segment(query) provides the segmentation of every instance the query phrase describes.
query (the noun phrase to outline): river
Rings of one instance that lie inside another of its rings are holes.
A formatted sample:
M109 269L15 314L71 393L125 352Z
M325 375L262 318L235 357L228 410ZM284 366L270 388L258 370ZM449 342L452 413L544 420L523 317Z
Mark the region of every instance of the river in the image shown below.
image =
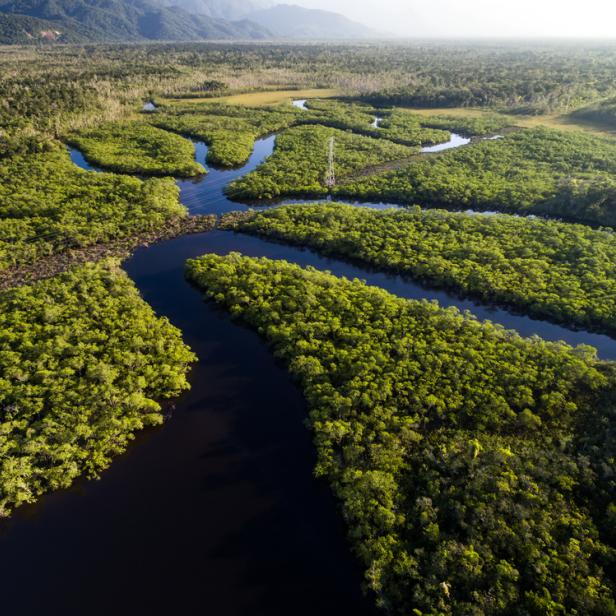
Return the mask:
M231 232L215 231L178 238L137 250L124 266L146 301L183 331L184 338L200 358L190 374L192 389L176 401L163 427L142 432L124 455L116 459L99 481L77 481L73 488L45 495L36 505L22 507L0 526L2 601L5 612L16 615L211 614L218 616L308 616L373 615L372 599L361 597L361 571L348 549L344 528L327 484L312 477L315 454L304 421L307 409L300 393L254 332L231 321L225 312L202 299L202 294L184 280L185 260L209 252L224 254L235 251L308 265L350 277L358 277L403 297L437 299L442 305L455 306L528 335L537 334L549 340L594 344L602 357L616 359L616 342L608 337L566 328L483 305L394 276L370 271L336 259L324 258L310 251ZM258 140L249 162L240 170L211 169L205 178L178 181L182 201L192 213L222 213L243 207L226 199L223 186L253 169L272 153L275 137ZM208 148L196 142L196 159L203 163ZM91 168L75 150L70 151L74 163ZM370 207L388 207L392 204L366 204Z

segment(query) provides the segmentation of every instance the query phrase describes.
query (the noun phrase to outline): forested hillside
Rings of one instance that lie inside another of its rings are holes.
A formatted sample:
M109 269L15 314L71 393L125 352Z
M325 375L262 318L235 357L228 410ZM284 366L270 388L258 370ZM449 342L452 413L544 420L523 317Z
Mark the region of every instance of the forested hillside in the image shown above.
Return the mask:
M59 42L105 41L172 40L186 41L210 39L263 38L270 36L270 31L251 21L234 22L190 13L176 7L166 8L154 0L78 0L71 2L64 0L0 0L0 9L3 43L19 43L30 42L30 36L35 41ZM38 24L35 20L45 20Z
M0 45L18 44L23 45L35 43L82 43L88 40L88 33L83 29L65 25L60 26L57 22L41 19L27 15L0 14Z

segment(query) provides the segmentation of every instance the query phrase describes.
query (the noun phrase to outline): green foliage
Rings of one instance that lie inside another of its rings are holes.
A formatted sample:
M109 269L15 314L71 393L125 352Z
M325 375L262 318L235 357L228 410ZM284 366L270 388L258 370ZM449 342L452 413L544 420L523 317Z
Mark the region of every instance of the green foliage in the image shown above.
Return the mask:
M67 139L70 143L81 150L89 161L117 172L150 175L163 175L189 177L206 173L204 167L194 161L194 146L187 140L179 136L141 122L108 123L97 128L70 133Z
M209 145L208 162L228 167L240 165L248 159L256 138L299 125L316 125L343 130L404 145L415 146L446 142L450 137L449 128L471 134L488 134L504 127L508 123L500 117L495 115L482 117L424 116L394 109L377 110L365 105L349 103L331 99L312 99L307 102L308 110L301 111L285 106L255 108L207 103L186 103L182 101L175 101L162 106L148 119L153 125L202 140ZM376 115L384 117L379 128L372 126Z
M603 508L595 507L593 487L600 492L608 486L590 468L602 460L594 451L589 457L578 455L578 440L586 435L586 416L603 414L603 396L615 391L613 369L596 361L592 349L528 339L434 303L402 300L380 289L278 261L211 254L188 262L188 277L233 315L261 332L301 385L308 403L318 454L317 474L327 476L341 501L355 550L365 564L368 585L377 595L379 604L393 614L545 614L549 613L616 614L607 565L614 562L614 551L592 516Z
M230 118L223 116L188 114L169 115L164 113L152 114L151 122L156 126L203 141L209 146L207 157L207 163L228 167L239 166L247 161L252 151L257 134L248 123L238 118Z
M469 137L478 136L489 136L497 133L511 124L510 119L494 113L486 113L479 115L436 115L422 116L421 122L425 126L431 128L449 130Z
M331 137L335 137L335 170L337 175L341 177L370 166L409 157L414 153L412 149L380 139L375 139L331 128L316 125L295 127L278 136L274 154L255 171L231 183L228 188L228 193L232 198L240 200L270 199L285 195L326 195L328 190L324 184L327 167L328 142Z
M307 110L303 111L302 118L307 119L311 122L317 123L343 130L351 130L372 136L377 136L378 130L372 126L377 111L372 106L359 103L349 103L331 99L310 99L306 101Z
M14 130L10 132L0 130L0 159L9 156L32 154L44 152L53 150L55 146L54 142L49 138L28 128L24 128Z
M395 614L565 614L614 616L616 495L613 470L616 462L614 368L596 361L592 351L525 339L433 304L402 301L374 288L279 263L209 256L190 265L190 275L216 299L265 335L306 392L319 458L317 473L328 476L343 504L354 545L380 603ZM501 119L435 117L390 110L393 105L480 106L535 113L571 108L616 94L614 46L421 44L405 46L241 45L66 46L0 50L0 268L27 263L45 254L161 228L184 213L173 180L148 180L79 171L52 137L121 117L146 101L229 85L230 91L283 87L337 87L345 94L361 92L366 102L315 101L308 113L289 108L251 109L221 105L170 104L142 121L203 139L210 144L209 162L232 166L246 161L256 137L304 123L329 125L292 129L280 137L276 155L234 193L263 198L307 190L322 195L326 136L336 134L339 177L411 152L386 140L420 143L444 130L484 135L500 129ZM3 513L49 489L66 486L80 473L97 474L141 427L161 421L157 399L180 392L191 356L167 321L157 320L115 266L101 263L0 297L0 500ZM609 234L551 224L467 218L429 212L346 218L345 209L310 224L296 217L297 228L278 227L274 232L325 248L402 271L411 260L413 275L513 304L526 286L524 310L601 326L611 320L612 240ZM406 170L357 183L344 189L357 196L413 203L548 214L614 226L616 193L613 141L537 130L411 163ZM167 32L185 26L164 14ZM20 25L39 27L37 21L11 18L3 19ZM369 125L377 113L386 119L380 130ZM377 140L332 130L336 127L381 139ZM281 221L258 216L260 226ZM112 138L132 147L125 133Z
M451 131L470 136L485 136L493 134L511 124L509 118L493 113L487 113L479 115L427 115L415 113L408 109L388 108L375 108L369 105L331 99L312 99L306 102L310 113L303 116L306 122L311 122L342 129L349 129L362 134L387 139L396 143L412 146L435 144L449 141ZM381 117L379 127L373 127L374 117Z
M89 245L114 239L129 237L138 233L162 228L170 221L186 215L186 209L178 202L178 189L173 180L169 178L142 181L134 177L83 171L72 163L65 148L55 142L49 151L0 159L0 269L31 262L40 257L72 247Z
M24 68L18 63L0 82L0 127L13 130L33 126L38 129L50 132L54 131L60 117L86 112L90 107L95 107L95 88L84 80L73 80L70 74L50 75L39 75L37 70L25 70L23 76L16 73Z
M448 141L450 137L449 131L432 129L426 127L421 116L402 110L393 109L385 114L380 125L380 135L392 141L409 145L421 145L442 143Z
M581 44L559 46L506 44L478 45L470 43L420 45L406 49L384 49L370 54L363 67L364 72L375 71L371 62L381 60L392 78L387 84L382 82L370 92L360 95L359 100L380 106L443 107L491 107L515 113L536 115L575 108L585 103L614 93L613 73L615 64L612 47L601 45L588 46Z
M0 296L0 515L8 515L14 507L34 500L46 491L67 487L80 475L95 476L110 463L112 457L122 452L138 430L161 423L163 418L158 400L175 396L188 387L186 371L194 356L182 342L179 332L165 319L160 319L140 297L128 278L112 260L84 266L43 282L12 290Z
M208 104L188 104L182 105L176 103L151 116L150 120L155 126L193 137L203 141L209 146L207 160L210 163L226 167L239 166L247 161L252 151L255 139L291 126L298 116L298 110L280 107L270 108L251 108L236 106Z
M337 188L335 194L370 200L389 201L455 208L470 208L480 210L499 210L507 212L545 214L586 222L611 226L616 224L615 183L612 176L616 171L616 141L580 132L565 132L541 128L513 133L502 139L482 142L412 162L404 169L363 179Z
M612 128L616 127L616 99L612 98L601 102L597 104L577 110L570 115L575 121L581 121L606 126Z
M286 87L337 87L345 94L363 92L380 107L403 106L492 106L537 112L579 107L585 103L616 95L614 80L616 53L614 45L522 45L518 43L477 44L429 43L418 45L307 45L273 44L264 45L206 44L43 46L36 50L6 49L0 53L0 124L27 121L47 130L70 127L74 118L83 115L99 121L117 107L137 106L145 97L179 95L203 89L205 80L225 82L233 92Z
M427 126L423 116L410 113L406 110L388 109L382 109L378 110L366 105L356 104L332 100L311 100L306 103L310 111L306 118L307 123L316 123L345 130L352 130L358 133L378 138L384 138L395 143L411 146L434 144L448 141L450 136L449 132L444 130L435 130ZM383 118L379 127L372 126L376 116Z
M579 326L596 328L616 334L616 235L611 231L598 231L584 226L539 219L520 218L504 215L489 216L447 212L441 210L377 211L332 203L328 204L287 206L257 213L237 221L232 227L242 232L261 235L316 249L325 254L356 259L383 270L406 274L422 281L505 306L512 306L532 315Z

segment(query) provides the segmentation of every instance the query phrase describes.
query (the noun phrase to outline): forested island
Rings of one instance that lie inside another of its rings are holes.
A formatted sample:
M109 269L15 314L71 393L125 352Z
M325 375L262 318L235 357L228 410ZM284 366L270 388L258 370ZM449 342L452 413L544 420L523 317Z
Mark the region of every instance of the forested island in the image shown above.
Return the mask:
M616 235L610 230L597 230L584 226L536 218L518 218L506 215L473 215L421 209L377 211L336 203L313 206L288 206L242 216L229 216L227 226L235 230L314 248L328 255L350 258L382 270L405 274L412 278L478 297L485 301L509 305L535 315L585 327L594 327L616 334L616 286Z
M611 613L615 608L609 581L603 578L601 565L611 548L601 543L601 526L608 534L613 511L604 499L609 490L610 473L604 474L609 448L592 429L613 414L614 366L600 366L588 351L521 337L431 304L400 300L378 289L288 264L231 255L224 257L209 255L188 263L188 275L218 303L262 333L299 382L308 401L319 456L316 473L328 477L341 500L356 551L364 561L379 604L392 613L454 613L474 609L506 612L514 607L533 613L546 613L561 606L568 612ZM584 488L583 475L590 470L593 484ZM489 589L499 588L496 598Z
M111 462L111 458L124 450L137 431L162 422L160 400L175 396L188 387L186 368L195 358L181 340L180 332L165 320L158 318L138 294L126 276L112 260L73 269L57 277L12 290L0 296L0 330L2 334L2 353L0 357L2 384L0 396L3 412L1 424L2 480L0 515L7 516L15 506L32 501L46 491L69 486L82 472L94 477Z
M334 614L449 615L616 616L616 138L614 134L616 47L609 44L431 43L396 45L223 42L0 47L0 549L5 557L3 599L11 613L79 613L85 603L63 579L83 587L86 573L108 592L97 601L87 597L93 615L115 610L177 612ZM43 547L38 568L26 567L23 558ZM143 596L135 591L162 575L166 579ZM53 541L71 539L70 558ZM602 336L604 355L590 344ZM525 336L508 323L524 323Z
M518 132L496 140L486 140L472 147L412 163L402 170L345 183L336 190L336 194L370 200L376 199L405 203L412 202L454 208L472 208L480 210L496 210L525 214L541 214L594 224L613 226L616 222L613 205L614 193L613 178L616 147L613 139L577 132L565 132L541 127Z

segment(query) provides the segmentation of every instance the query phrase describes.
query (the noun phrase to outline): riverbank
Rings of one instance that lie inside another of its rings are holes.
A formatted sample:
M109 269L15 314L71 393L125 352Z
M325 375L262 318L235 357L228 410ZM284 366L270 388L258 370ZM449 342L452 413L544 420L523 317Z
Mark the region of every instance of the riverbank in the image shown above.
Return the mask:
M216 217L209 215L188 216L171 222L166 227L127 238L111 242L82 247L69 248L62 252L40 259L33 263L8 269L0 272L0 292L16 287L52 277L60 274L75 266L88 262L95 262L108 257L128 258L138 247L146 247L152 244L184 235L199 233L213 229L216 224Z
M395 294L416 299L436 300L444 306L455 306L462 310L469 310L481 320L491 320L509 329L514 329L523 336L539 335L547 340L562 340L573 346L580 344L588 344L598 349L600 357L604 359L616 359L616 341L604 334L591 331L587 328L579 329L568 323L547 321L542 315L533 318L516 308L501 304L499 309L492 303L466 297L461 291L438 289L411 279L400 278L401 282L389 290ZM228 229L228 220L245 216L251 209L264 211L276 207L295 204L306 205L325 202L325 198L285 198L248 204L233 200L226 191L230 183L245 176L256 169L270 157L275 150L277 134L255 140L253 152L244 166L237 168L226 168L208 167L207 175L194 179L177 179L180 190L180 201L192 215L209 215L214 218L213 227L218 225L218 220L223 221L221 229ZM438 145L439 151L433 152L433 146L424 147L417 157L437 157L440 152L459 149L478 141L489 142L500 135L464 138L453 133L448 142ZM372 280L371 284L388 289L390 274L381 275L364 264L359 264L353 271L352 276ZM400 205L393 203L361 202L336 198L337 202L352 206L378 210L399 209ZM71 149L70 154L74 163L87 170L100 171L89 164L78 150ZM196 162L207 160L208 147L205 143L193 140ZM333 259L326 262L335 265L334 270L345 276L351 264L344 260L340 261ZM229 245L235 245L235 240L227 239ZM513 129L503 132L517 132ZM253 256L266 256L257 253ZM474 215L482 214L468 211ZM297 259L297 252L292 259ZM294 101L299 104L305 101Z
M119 604L136 613L190 613L202 608L228 616L251 614L286 615L290 609L298 616L374 615L373 596L361 597L362 574L346 540L347 529L328 486L314 478L315 453L310 433L305 429L307 410L304 397L262 339L204 298L185 278L185 261L206 254L224 255L234 252L312 267L341 277L362 279L401 298L435 301L529 337L536 335L546 340L593 345L603 360L616 359L616 340L585 331L577 331L477 302L394 275L304 249L215 228L222 214L240 217L249 210L224 194L227 184L254 169L274 151L275 135L257 141L247 165L238 169L209 169L206 177L178 181L181 201L191 214L182 227L143 239L135 251L135 238L112 249L125 251L124 269L155 313L178 328L198 359L190 374L191 391L178 398L162 429L142 431L125 454L117 458L98 482L79 480L73 488L46 495L38 504L21 507L0 528L0 548L4 556L0 574L10 582L4 596L5 605L31 613L45 611L51 593L64 616L81 615L87 598L98 595L101 587L113 589L88 610L94 616L109 614ZM31 583L29 560L35 547L38 561L47 574L37 582L39 593L28 593ZM97 252L113 248L100 246L57 260L57 268L70 266L70 258L97 258ZM195 142L197 161L205 161L208 149L203 143ZM83 169L94 169L73 149L71 159ZM391 208L392 204L356 204L376 208ZM36 275L54 275L49 264ZM203 220L203 232L189 226ZM151 584L163 575L165 584ZM161 572L161 562L170 564Z

